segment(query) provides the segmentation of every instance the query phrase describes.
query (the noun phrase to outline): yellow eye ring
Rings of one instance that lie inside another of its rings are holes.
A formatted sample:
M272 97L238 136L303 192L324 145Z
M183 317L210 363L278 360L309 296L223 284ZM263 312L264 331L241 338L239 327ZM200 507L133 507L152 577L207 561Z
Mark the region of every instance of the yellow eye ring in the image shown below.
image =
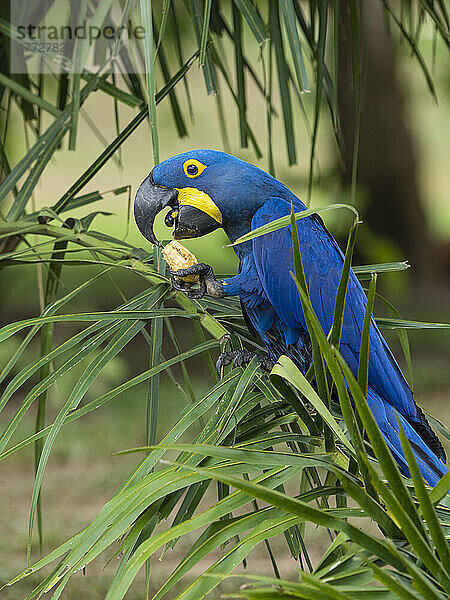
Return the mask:
M198 177L202 173L207 166L194 159L188 159L183 165L184 172L187 177L192 178Z

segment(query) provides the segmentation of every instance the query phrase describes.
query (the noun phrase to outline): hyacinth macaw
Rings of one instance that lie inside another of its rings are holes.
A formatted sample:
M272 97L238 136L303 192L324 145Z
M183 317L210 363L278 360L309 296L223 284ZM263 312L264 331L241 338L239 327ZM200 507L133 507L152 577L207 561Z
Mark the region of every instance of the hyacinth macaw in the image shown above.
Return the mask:
M153 231L154 218L164 208L171 207L164 220L169 227L175 225L174 239L200 237L222 226L232 243L244 234L276 219L291 214L291 203L296 211L306 210L305 205L282 183L257 167L220 151L201 149L174 156L155 166L138 190L135 201L135 220L142 234L154 244L158 244ZM311 345L297 288L290 274L293 269L292 229L288 226L233 247L240 262L239 275L218 282L210 265L200 263L176 274L182 276L196 274L200 275L200 289L194 291L173 276L173 284L192 296L201 297L204 293L219 298L238 295L248 328L260 337L267 349L267 355L261 358L262 367L268 368L283 354L289 356L304 373L311 363ZM398 417L408 437L424 479L431 485L435 485L447 470L443 448L414 399L406 380L376 323L372 320L370 336L368 404L391 451L403 472L409 474L399 438ZM317 214L298 221L299 240L303 265L312 305L324 331L328 333L331 329L336 295L343 264L343 254ZM354 374L358 372L360 342L367 297L352 270L348 284L340 351ZM218 366L232 363L237 366L249 360L251 353L236 351L219 356Z

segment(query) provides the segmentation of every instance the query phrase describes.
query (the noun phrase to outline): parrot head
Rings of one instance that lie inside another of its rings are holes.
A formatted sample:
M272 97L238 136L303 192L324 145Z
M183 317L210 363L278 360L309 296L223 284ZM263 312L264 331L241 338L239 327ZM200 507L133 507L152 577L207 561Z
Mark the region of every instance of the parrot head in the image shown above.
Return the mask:
M279 188L282 184L260 169L235 157L216 150L200 149L177 155L166 160L155 166L148 176L141 184L136 195L134 209L136 223L142 234L153 244L160 244L154 235L153 224L158 213L169 206L165 221L166 225L174 228L173 237L177 239L201 237L222 226L231 239L235 230L250 227L251 219L260 206L265 202L272 189Z

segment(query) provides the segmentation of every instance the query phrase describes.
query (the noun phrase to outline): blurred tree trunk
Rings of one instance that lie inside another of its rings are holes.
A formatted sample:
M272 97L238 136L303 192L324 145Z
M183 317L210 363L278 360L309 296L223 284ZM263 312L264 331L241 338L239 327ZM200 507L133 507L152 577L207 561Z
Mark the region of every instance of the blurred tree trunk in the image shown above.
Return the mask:
M363 217L373 233L394 240L402 251L403 257L411 262L414 279L423 281L431 279L434 269L431 240L418 183L418 163L413 139L407 125L404 93L397 73L395 41L386 29L382 2L370 0L361 0L361 25L359 45L361 56L361 120L357 175L358 184L364 187L368 196L368 206ZM340 0L339 47L339 64L338 99L341 122L344 165L344 181L349 184L351 180L355 123L355 83L353 79L353 45L349 3L345 0Z

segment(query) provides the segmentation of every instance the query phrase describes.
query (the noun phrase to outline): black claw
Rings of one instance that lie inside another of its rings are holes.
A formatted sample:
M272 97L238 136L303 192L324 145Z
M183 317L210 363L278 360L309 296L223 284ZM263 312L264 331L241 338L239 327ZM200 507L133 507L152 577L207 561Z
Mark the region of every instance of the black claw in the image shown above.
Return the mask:
M238 352L237 356L233 359L233 366L234 368L242 366L246 366L256 355L254 352L244 351L238 351Z
M261 368L266 371L269 372L273 369L274 366L276 361L272 360L267 354L261 354L263 355L259 355Z
M171 278L171 283L173 288L178 291L187 292L189 291L191 285L190 282L186 282L181 279L175 276L173 272L171 270L170 274Z
M187 292L187 296L191 299L202 299L206 292L206 288L204 284L203 285L201 284L200 288L193 290L191 290Z
M197 263L186 269L181 269L174 271L171 270L170 273L174 275L179 277L183 277L187 276L194 275L204 276L213 274L213 270L211 266L204 263Z
M232 359L235 351L231 352L225 352L220 354L216 362L216 370L219 376L220 376L221 371L222 367L227 366L231 363Z
M229 365L233 362L233 367L238 366L234 364L236 357L243 351L237 350L233 351L228 351L220 354L216 363L216 370L220 377L221 368Z
M222 283L216 280L212 267L204 263L198 263L186 269L180 269L175 271L171 270L170 272L172 284L176 290L185 292L189 298L196 299L201 299L206 293L214 297L220 298L225 295ZM199 288L195 289L191 289L193 284L186 282L180 283L180 278L194 275L199 275Z
M266 371L271 371L275 363L267 354L257 354L257 353L245 350L235 350L222 353L219 357L216 363L216 369L219 376L220 376L222 368L231 364L235 368L245 366L255 357L259 359L261 368Z

